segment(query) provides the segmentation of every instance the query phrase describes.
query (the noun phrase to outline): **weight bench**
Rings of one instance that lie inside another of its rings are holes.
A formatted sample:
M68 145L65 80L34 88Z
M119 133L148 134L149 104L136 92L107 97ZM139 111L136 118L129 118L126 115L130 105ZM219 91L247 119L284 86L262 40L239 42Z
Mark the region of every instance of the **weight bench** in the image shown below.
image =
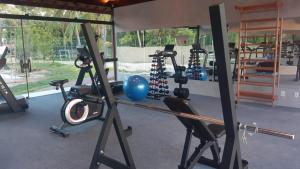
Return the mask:
M218 144L218 140L217 139L221 137L225 134L225 130L223 125L211 124L206 124L205 122L181 117L177 116L177 117L186 128L186 134L183 152L182 154L180 166L179 164L178 169L191 169L198 163L199 163L215 168L219 168L221 163L220 156L220 148ZM171 110L175 112L179 112L197 115L197 112L193 108L186 100L174 97L165 97L164 102L169 108ZM192 136L199 139L200 143L195 149L193 153L189 156L189 151L191 143ZM212 153L213 159L209 159L203 156L203 153L208 149L210 149Z

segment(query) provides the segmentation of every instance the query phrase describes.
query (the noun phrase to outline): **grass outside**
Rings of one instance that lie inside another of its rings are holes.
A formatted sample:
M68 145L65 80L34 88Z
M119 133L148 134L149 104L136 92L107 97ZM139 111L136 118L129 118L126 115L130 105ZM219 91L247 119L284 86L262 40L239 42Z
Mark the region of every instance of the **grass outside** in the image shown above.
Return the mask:
M29 92L32 92L40 90L49 87L49 82L53 80L64 79L74 80L76 79L79 72L79 69L74 66L75 65L70 65L59 63L45 62L47 63L32 63L32 66L33 72L36 71L45 70L47 71L41 79L35 82L29 82ZM25 84L20 84L11 88L14 94L17 95L27 93L27 85Z

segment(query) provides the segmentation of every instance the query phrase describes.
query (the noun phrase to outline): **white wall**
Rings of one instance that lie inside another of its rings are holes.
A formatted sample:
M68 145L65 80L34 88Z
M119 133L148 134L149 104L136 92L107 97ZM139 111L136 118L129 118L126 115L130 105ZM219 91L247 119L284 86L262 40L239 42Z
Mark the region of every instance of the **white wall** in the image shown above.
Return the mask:
M122 31L137 30L155 28L172 27L189 26L202 25L206 25L210 24L209 17L209 12L208 10L210 5L216 4L224 2L226 7L226 15L228 23L237 23L239 20L239 15L238 11L234 9L235 5L259 3L268 2L272 2L275 0L156 0L148 2L124 7L120 7L115 9L115 15L116 31ZM289 18L300 17L300 0L281 0L284 4L282 11L282 13L285 18Z

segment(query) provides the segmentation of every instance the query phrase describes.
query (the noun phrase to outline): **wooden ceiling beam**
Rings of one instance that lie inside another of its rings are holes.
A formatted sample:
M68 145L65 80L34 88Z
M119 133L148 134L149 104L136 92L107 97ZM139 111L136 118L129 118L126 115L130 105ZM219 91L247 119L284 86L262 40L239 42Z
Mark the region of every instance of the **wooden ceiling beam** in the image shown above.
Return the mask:
M0 0L0 3L10 4L26 6L42 7L47 8L52 8L59 9L70 10L79 11L96 13L107 14L112 14L113 9L111 7L107 6L102 6L86 3L75 1L55 0Z
M140 3L144 3L150 1L154 1L152 0L126 0L128 1L122 0L117 0L119 1L115 1L115 7L118 7L131 5Z

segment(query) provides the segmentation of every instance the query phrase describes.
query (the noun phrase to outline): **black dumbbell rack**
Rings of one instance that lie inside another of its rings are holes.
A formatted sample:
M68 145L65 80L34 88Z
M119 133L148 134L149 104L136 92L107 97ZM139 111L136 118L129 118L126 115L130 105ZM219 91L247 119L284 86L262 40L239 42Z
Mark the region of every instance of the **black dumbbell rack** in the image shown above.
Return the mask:
M147 98L155 99L159 100L162 97L169 95L169 88L167 79L167 75L165 71L166 70L165 59L165 58L161 52L156 52L156 54L152 55L150 55L148 56L153 58L152 61L150 77L149 90L148 96Z
M201 48L199 44L194 44L192 49L190 49L190 56L188 66L188 75L190 79L196 80L200 80L201 67L200 56L202 54L207 54L205 50ZM205 59L203 65L204 67L207 58L205 55Z

